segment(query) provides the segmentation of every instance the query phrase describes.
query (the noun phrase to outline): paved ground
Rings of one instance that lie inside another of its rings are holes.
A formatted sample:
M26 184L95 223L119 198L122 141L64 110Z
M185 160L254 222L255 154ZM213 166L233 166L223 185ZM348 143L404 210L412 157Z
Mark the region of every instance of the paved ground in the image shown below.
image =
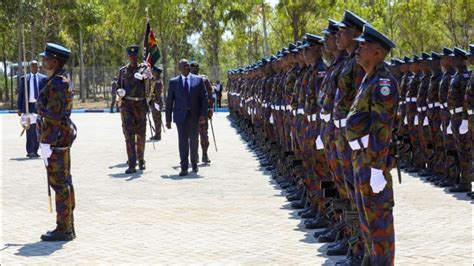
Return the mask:
M153 151L152 143L147 143L146 154L148 169L141 174L130 176L124 175L126 155L118 114L72 114L79 129L79 136L72 150L72 171L76 192L77 208L75 214L78 239L68 243L39 243L39 235L54 226L54 215L47 212L46 176L42 160L25 160L24 139L19 137L20 130L17 115L1 115L2 209L1 248L2 264L98 263L107 264L152 264L289 264L332 265L336 258L328 258L322 255L327 246L314 242L311 231L301 230L301 223L267 173L261 171L253 154L230 126L225 113L218 113L214 119L219 152L211 151L212 167L200 167L199 174L183 178L179 177L176 130L168 131ZM396 231L397 265L472 265L473 250L472 205L464 196L454 196L415 177L404 175L403 184L395 187L396 197L395 220Z

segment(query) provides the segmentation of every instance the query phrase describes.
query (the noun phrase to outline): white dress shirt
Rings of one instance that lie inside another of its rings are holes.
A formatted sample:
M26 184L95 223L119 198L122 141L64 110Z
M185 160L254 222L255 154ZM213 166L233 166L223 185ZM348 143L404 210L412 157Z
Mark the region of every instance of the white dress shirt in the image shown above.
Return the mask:
M34 82L35 76L36 78L36 87L39 88L38 79L38 78L37 74L34 74L30 73L29 78L29 103L36 103L35 93L34 89L35 87Z
M183 89L184 87L186 79L185 81L186 77L187 78L188 88L188 93L190 90L190 79L191 75L189 73L188 76L185 76L181 74L181 76L183 84Z

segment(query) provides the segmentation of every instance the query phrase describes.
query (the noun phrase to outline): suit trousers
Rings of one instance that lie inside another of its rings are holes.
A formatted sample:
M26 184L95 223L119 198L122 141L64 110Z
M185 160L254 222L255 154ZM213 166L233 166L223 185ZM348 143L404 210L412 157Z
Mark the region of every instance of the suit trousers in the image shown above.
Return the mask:
M190 155L192 164L197 164L198 160L198 150L199 122L192 119L191 115L188 110L184 123L176 123L177 128L178 132L178 136L180 159L180 164L182 169L188 169L189 165L189 153Z

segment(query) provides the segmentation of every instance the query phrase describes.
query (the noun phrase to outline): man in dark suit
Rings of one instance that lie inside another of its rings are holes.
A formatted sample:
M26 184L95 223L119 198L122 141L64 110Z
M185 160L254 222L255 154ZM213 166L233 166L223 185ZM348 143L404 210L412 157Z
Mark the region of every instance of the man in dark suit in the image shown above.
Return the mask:
M193 172L198 172L197 161L198 163L198 132L199 124L206 123L208 105L207 100L207 93L203 79L199 76L191 74L189 64L186 59L179 60L179 68L181 75L175 77L169 81L168 92L166 102L166 127L171 130L171 121L174 121L178 130L181 171L178 175L183 176L188 175L189 158L189 153L191 153L191 162Z
M38 62L34 59L30 64L30 73L26 75L26 91L25 88L25 76L22 76L19 80L18 89L19 87L17 105L18 109L17 114L22 117L21 120L22 125L26 125L26 120L29 119L30 126L26 131L26 142L27 158L35 158L39 157L38 152L39 145L36 134L36 118L37 116L36 103L40 90L44 87L47 82L47 78L44 74L38 73Z

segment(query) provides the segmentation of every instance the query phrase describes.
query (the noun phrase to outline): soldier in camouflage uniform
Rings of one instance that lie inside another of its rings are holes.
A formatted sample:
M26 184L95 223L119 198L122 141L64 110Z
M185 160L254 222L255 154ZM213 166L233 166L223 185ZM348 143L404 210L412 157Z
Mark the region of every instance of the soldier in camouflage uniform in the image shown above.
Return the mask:
M163 83L160 76L162 72L161 68L157 66L152 67L153 73L153 78L152 82L151 95L149 105L150 106L155 128L155 135L150 137L150 140L161 140L162 116L161 109L163 106L162 92L163 90Z
M432 139L433 151L434 149L433 159L431 164L432 176L427 179L431 181L436 177L444 175L444 169L443 165L445 160L444 156L442 126L440 110L441 112L441 105L439 99L439 89L442 73L440 63L441 55L433 51L429 60L430 69L432 74L430 80L427 99L428 105L427 115L429 120L429 125Z
M410 156L411 148L411 144L409 136L408 120L407 115L407 102L405 97L408 91L408 85L410 80L413 75L409 68L410 64L410 58L404 55L400 69L403 74L399 82L400 98L399 105L397 113L397 139L399 147L400 161L400 168L406 168L411 166L411 160Z
M69 81L63 67L70 56L70 51L62 46L56 44L48 43L43 54L43 64L45 69L48 73L49 78L45 88L41 90L37 102L38 117L37 126L37 134L40 142L41 156L44 160L47 172L48 185L52 187L55 192L56 218L56 228L41 236L42 241L72 241L75 237L74 222L73 213L75 206L74 188L72 182L70 148L76 136L76 128L70 118L72 108L73 96L73 92L69 85Z
M126 49L130 63L120 68L118 78L118 87L117 94L120 96L121 108L122 127L125 138L128 161L128 169L124 172L127 174L136 173L137 158L140 170L146 170L144 157L146 134L146 113L149 111L146 99L146 79L150 78L146 74L147 64L138 64L137 57L139 50L138 45L132 45Z
M385 65L383 61L395 44L385 36L369 25L364 25L363 34L356 40L361 43L356 52L356 60L364 69L366 73L347 118L346 136L353 151L352 155L355 177L355 196L361 227L366 249L365 258L373 265L394 265L395 251L393 219L392 211L394 204L392 182L390 171L395 165L395 160L390 154L390 147L392 131L398 105L398 87L397 82Z
M202 162L207 164L211 162L208 155L208 149L210 144L209 139L209 135L208 131L209 127L209 120L212 119L213 113L213 100L212 93L213 89L210 80L204 75L199 75L199 64L196 62L191 62L190 65L191 69L191 73L197 75L201 76L203 78L204 84L207 90L208 100L208 119L205 123L199 125L199 130L200 140L202 152Z
M467 52L459 48L455 47L453 50L453 64L456 72L451 81L448 93L448 108L451 115L450 123L447 129L448 134L452 134L454 137L459 165L458 175L459 179L455 185L448 190L451 192L466 192L471 191L471 176L473 175L471 150L472 140L468 133L468 115L466 106L464 106L464 99L467 86L470 76L465 63L467 59Z
M474 146L472 143L474 143L474 80L474 76L471 69L470 78L467 87L464 100L464 105L467 111L468 117L468 126L469 132L467 133L471 135L471 155L471 159L474 158ZM474 66L474 45L472 44L469 46L470 50L468 55L469 59L469 63ZM470 190L467 194L473 198L474 194ZM474 176L471 176L471 182L474 181Z

